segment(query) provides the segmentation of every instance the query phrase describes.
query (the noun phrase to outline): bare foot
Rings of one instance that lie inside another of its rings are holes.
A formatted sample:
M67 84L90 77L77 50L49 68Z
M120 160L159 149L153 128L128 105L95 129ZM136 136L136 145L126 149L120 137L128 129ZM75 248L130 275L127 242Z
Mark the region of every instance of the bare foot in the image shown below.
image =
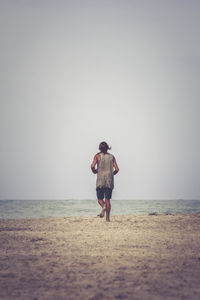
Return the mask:
M108 217L106 217L106 221L109 222L110 222L110 218Z
M104 217L106 209L106 207L103 207L101 212L98 216L102 218Z

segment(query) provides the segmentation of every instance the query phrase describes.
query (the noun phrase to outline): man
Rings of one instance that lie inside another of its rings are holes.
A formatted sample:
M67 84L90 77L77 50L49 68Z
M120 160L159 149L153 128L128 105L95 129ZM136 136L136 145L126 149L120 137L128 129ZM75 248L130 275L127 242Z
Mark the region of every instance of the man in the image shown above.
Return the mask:
M114 187L114 175L116 175L119 171L118 165L117 165L115 157L111 154L107 152L110 148L106 142L101 142L99 146L99 148L100 152L95 155L91 166L92 171L95 175L97 172L96 189L98 201L98 202L102 208L102 210L99 216L103 218L106 210L106 221L110 222L110 213L111 207L110 200L112 196L112 191ZM97 170L95 167L97 164ZM104 203L104 199L105 197L105 201Z

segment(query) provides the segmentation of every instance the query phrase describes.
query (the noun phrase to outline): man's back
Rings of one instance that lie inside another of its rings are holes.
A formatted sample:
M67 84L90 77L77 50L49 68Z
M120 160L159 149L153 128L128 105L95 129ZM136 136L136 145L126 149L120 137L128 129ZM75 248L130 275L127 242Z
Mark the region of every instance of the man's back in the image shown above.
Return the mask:
M108 187L112 189L114 188L114 183L113 166L114 158L112 154L108 153L102 153L102 152L98 155L100 156L97 165L97 178L96 187Z

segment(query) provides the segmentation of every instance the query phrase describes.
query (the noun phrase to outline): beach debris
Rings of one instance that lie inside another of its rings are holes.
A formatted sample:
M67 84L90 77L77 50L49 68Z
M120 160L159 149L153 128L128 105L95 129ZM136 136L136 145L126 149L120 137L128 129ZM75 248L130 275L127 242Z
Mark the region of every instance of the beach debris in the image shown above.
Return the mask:
M38 242L43 241L46 239L40 238L33 238L29 241L33 242L37 242L40 241Z
M149 215L159 216L158 215L158 213L157 212L153 212L148 214Z

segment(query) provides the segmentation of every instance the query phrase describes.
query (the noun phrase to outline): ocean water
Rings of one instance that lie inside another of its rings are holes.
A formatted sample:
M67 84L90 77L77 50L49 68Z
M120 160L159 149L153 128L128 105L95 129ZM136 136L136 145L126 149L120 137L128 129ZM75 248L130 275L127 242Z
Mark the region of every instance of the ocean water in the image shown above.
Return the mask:
M50 217L73 216L95 216L99 213L101 209L97 201L98 200L0 200L0 219L12 219L33 218ZM138 214L161 213L167 214L186 213L191 213L200 212L200 200L111 200L112 207L111 212L112 215Z

